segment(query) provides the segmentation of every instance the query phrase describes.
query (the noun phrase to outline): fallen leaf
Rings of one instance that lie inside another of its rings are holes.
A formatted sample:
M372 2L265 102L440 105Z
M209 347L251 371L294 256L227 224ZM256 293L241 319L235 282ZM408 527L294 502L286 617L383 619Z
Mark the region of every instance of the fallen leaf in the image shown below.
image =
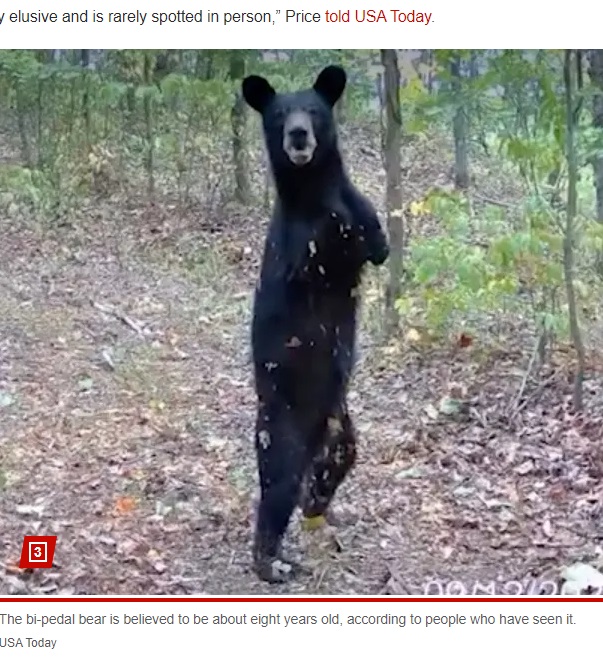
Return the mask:
M468 393L467 385L461 382L450 381L447 384L446 388L449 396L455 399L462 399L466 397Z
M16 507L16 512L20 515L33 515L42 516L44 509L43 505L36 506L30 505L20 505Z
M10 574L19 575L25 572L27 570L25 569L21 569L19 565L19 561L15 561L17 562L9 563L5 564L4 567L5 571Z
M409 204L409 209L412 216L415 217L421 216L427 213L428 211L425 201L414 201Z
M401 471L396 474L395 478L398 480L413 478L419 478L423 475L418 467L412 467Z
M82 392L89 392L93 387L94 383L92 378L90 377L82 377L78 382L78 389Z
M461 402L453 398L449 397L444 397L440 402L438 407L438 411L443 414L448 416L452 415L456 415L460 410L461 406Z
M443 560L445 560L449 559L451 555L452 555L454 550L452 546L444 546L442 549L442 554Z
M437 420L439 416L439 412L438 411L432 404L428 404L425 408L424 410L428 417L433 420Z
M117 546L117 550L119 554L123 555L128 557L138 552L139 554L143 550L143 546L139 543L129 538L124 540Z
M479 498L485 505L488 509L503 508L508 507L512 508L513 504L507 500L501 499L487 499L479 495Z
M103 349L101 352L101 358L103 362L108 368L108 369L113 371L116 367L112 355L108 349Z
M119 514L127 514L133 511L136 507L136 500L131 497L121 497L116 500L115 507L115 511Z
M413 343L417 343L421 341L421 336L419 332L415 329L411 327L406 334L406 340L409 342Z
M0 393L0 408L6 408L14 404L15 400L13 396L10 393L3 391L1 392Z
M530 472L534 470L534 463L532 460L528 460L513 469L518 475L526 475L530 473Z
M563 569L561 575L562 579L565 581L564 590L566 594L579 594L590 589L599 589L603 588L603 574L599 571L590 565L581 563L576 563Z
M543 522L542 529L543 532L547 538L552 538L553 536L553 532L551 523L549 519L548 518Z
M155 507L155 512L157 516L165 516L172 512L174 508L173 505L167 504L157 499Z

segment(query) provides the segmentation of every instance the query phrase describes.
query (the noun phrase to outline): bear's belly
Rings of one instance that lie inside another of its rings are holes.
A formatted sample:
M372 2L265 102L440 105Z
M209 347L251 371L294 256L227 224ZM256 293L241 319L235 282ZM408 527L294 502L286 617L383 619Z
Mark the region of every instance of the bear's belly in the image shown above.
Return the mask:
M351 298L343 304L334 299L322 298L302 303L298 302L284 307L281 313L254 317L253 342L256 382L260 396L266 401L271 397L279 397L294 410L315 414L328 413L343 400L352 369L355 338L355 303Z

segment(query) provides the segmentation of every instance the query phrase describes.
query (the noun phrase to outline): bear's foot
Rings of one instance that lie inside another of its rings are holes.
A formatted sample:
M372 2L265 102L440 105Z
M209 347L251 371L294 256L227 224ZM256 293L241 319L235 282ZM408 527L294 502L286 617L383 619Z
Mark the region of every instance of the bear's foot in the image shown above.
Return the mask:
M260 579L269 583L286 583L301 575L309 574L309 570L296 561L282 556L272 557L265 555L257 557L254 561L254 568L257 575Z

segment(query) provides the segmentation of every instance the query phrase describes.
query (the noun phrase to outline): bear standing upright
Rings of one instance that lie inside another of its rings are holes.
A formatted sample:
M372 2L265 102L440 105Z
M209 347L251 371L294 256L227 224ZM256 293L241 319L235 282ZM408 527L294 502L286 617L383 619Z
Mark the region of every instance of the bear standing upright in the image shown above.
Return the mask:
M337 489L356 460L355 432L346 404L347 389L353 366L356 327L357 291L364 263L382 264L389 254L388 244L373 206L350 182L341 159L332 109L346 87L346 73L339 67L329 66L320 73L311 89L279 95L263 77L249 76L242 82L244 100L262 116L264 135L278 194L266 240L259 282L255 294L252 327L252 345L258 408L256 427L256 448L261 490L253 548L254 566L259 577L269 582L284 582L296 569L281 556L281 543L292 514L301 497L302 514L307 518L323 517Z

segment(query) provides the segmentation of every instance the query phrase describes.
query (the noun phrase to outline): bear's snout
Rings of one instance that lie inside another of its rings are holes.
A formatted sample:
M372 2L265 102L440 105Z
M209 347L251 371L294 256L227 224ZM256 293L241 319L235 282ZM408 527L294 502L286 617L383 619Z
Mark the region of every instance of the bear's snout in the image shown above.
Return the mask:
M305 111L295 111L290 114L285 121L284 132L283 148L292 163L298 166L303 166L312 160L317 144L311 118Z
M301 151L305 151L307 144L308 134L306 128L299 127L290 131L290 137L292 146L294 150Z

